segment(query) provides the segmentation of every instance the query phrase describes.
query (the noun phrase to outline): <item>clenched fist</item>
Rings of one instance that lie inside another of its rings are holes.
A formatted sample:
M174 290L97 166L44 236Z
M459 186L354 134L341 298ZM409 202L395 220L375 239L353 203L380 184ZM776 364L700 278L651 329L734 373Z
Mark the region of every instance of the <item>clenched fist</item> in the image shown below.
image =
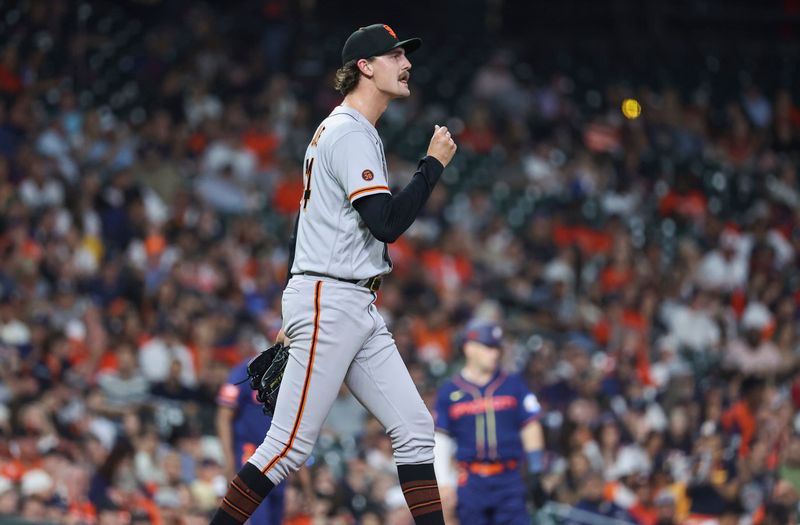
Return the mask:
M427 155L432 156L438 160L445 168L452 159L456 151L457 147L451 136L446 126L441 126L435 125L435 130L430 142Z

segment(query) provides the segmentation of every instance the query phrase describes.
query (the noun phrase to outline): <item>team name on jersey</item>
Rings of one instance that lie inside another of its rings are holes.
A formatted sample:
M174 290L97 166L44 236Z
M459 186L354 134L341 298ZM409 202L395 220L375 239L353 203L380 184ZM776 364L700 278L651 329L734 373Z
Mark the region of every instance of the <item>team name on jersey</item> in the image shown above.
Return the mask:
M513 409L517 407L518 403L517 399L512 396L496 396L498 397L486 398L456 403L450 406L448 412L451 419L455 420L463 416L481 414L485 412L487 408L491 408L495 411L499 411Z
M315 147L318 145L320 138L326 127L325 125L321 124L316 130L314 135L310 144L311 147Z

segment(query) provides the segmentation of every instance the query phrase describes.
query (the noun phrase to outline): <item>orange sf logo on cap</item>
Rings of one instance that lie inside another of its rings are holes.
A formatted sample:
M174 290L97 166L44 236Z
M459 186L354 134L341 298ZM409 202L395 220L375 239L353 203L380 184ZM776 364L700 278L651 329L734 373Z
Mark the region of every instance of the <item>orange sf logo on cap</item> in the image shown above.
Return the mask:
M396 39L398 38L396 34L393 29L389 26L384 24L383 27L392 37Z

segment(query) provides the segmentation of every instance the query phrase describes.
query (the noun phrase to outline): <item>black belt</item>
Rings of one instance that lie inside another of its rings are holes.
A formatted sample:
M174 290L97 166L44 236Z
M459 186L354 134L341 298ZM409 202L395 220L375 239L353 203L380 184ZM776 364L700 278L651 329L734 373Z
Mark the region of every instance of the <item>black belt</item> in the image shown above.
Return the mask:
M321 277L329 278L362 286L373 292L377 292L381 285L383 277L381 276L376 276L361 280L355 279L348 279L336 277L316 272L307 271L302 273L302 275Z

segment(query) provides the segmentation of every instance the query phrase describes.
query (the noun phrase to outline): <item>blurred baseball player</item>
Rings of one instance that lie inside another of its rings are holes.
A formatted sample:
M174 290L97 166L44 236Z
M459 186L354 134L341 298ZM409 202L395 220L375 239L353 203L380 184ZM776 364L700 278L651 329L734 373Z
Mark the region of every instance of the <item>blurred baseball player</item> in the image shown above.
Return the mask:
M343 380L357 399L383 424L391 438L401 486L416 524L444 524L433 464L434 429L432 420L400 356L385 323L373 303L382 280L392 269L386 244L394 241L412 224L457 148L446 127L436 126L426 154L408 185L395 195L390 192L383 146L374 125L393 99L409 96L410 63L407 55L421 46L421 39L399 40L390 26L377 24L359 29L349 36L342 50L342 66L337 72L336 87L346 98L319 126L310 141L304 160L304 190L300 207L290 265L292 275L282 297L283 328L290 343L290 355L279 391L273 422L264 440L233 480L211 524L236 524L244 522L267 494L308 457Z
M247 376L246 368L251 356L248 357L232 369L225 384L220 388L217 398L218 407L216 420L217 432L222 445L225 459L225 473L231 477L233 473L243 466L261 442L271 423L271 418L263 413L261 403L255 399L256 391L251 389L247 383L242 383L242 378ZM250 522L255 525L281 525L283 516L285 483L281 483L252 514ZM266 338L262 344L253 344L258 349L266 347Z
M456 511L462 525L527 525L531 522L526 507L526 492L520 469L524 461L527 465L529 480L538 493L538 479L543 469L543 433L539 419L541 411L538 401L519 376L507 374L500 370L502 330L497 324L485 321L472 321L465 328L465 342L463 348L466 360L464 368L440 388L435 409L437 449L437 473L442 479L449 468L448 462L454 447L457 464L457 496Z

